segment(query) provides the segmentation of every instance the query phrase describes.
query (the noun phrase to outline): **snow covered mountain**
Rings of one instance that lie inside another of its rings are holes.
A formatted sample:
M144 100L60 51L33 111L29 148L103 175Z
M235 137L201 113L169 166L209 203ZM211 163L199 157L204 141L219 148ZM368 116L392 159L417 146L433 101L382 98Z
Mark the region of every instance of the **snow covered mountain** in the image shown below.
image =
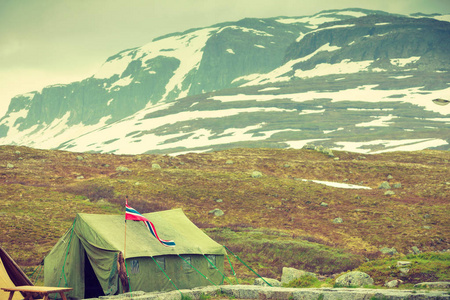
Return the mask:
M450 149L450 103L450 72L450 17L437 14L430 16L420 14L404 16L360 9L326 11L306 17L280 17L265 19L245 19L160 37L141 47L125 50L109 58L95 75L80 82L51 86L13 98L7 113L0 121L0 144L24 145L37 148L134 154L145 153L181 153L189 151L208 151L236 147L302 147L309 143L321 144L329 148L367 153L431 148Z

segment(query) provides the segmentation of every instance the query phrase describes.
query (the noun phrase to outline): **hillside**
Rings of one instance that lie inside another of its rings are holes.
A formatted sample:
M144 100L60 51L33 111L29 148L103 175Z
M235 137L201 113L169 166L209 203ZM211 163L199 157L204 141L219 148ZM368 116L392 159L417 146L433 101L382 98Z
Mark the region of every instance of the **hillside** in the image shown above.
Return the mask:
M263 275L279 277L283 266L293 266L328 275L354 268L366 259L380 257L382 248L394 248L400 253L409 254L414 246L423 251L439 251L449 249L449 238L450 153L446 151L395 152L363 156L357 153L334 151L333 156L329 152L303 149L233 149L216 152L175 156L159 155L120 155L41 150L24 147L0 146L0 244L23 266L36 266L64 232L70 228L76 213L124 214L124 197L128 194L132 206L142 213L181 207L189 218L212 237L240 255ZM377 188L386 180L393 188L389 190ZM224 212L224 216L215 216L209 212L217 208ZM261 171L262 177L251 177L254 171ZM243 276L252 276L238 267ZM311 180L332 182L327 185Z

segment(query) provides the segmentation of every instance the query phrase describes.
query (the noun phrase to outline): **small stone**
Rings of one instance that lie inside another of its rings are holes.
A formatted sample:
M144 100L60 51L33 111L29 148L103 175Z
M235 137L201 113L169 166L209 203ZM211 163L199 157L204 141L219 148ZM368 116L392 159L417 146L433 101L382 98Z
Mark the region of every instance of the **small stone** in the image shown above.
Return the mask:
M408 268L399 268L399 271L404 275L405 275L411 270Z
M394 183L392 187L396 189L398 189L402 187L401 183L395 183L395 185Z
M340 158L338 157L334 157L335 162L336 161L339 161Z
M19 151L15 151L16 156L17 155L20 155L22 153Z
M152 164L152 169L157 170L161 169L161 166L159 164L155 163Z
M391 248L385 247L381 249L380 248L380 252L383 252L381 253L391 255L398 254L397 250L395 248Z
M387 178L389 180L393 179L394 177L392 175L388 175Z
M233 160L227 160L226 163L228 165L234 164Z
M9 169L13 169L14 167L14 165L10 163L8 163L6 167Z
M391 195L395 195L395 192L391 190L389 190L385 192L384 195L391 196Z
M428 230L431 229L431 226L425 225L424 224L423 228Z
M411 264L411 262L409 261L397 261L397 267L403 267L410 266Z
M125 172L130 172L130 169L124 166L118 166L116 169L116 171Z
M286 168L289 168L291 166L288 164L284 164L285 169Z
M386 283L385 284L386 287L392 288L396 287L401 283L403 283L403 281L398 279L394 279L396 280L392 280Z
M320 206L327 207L328 207L328 203L322 202L321 202Z
M414 246L411 248L414 254L419 254L421 252L418 247Z
M257 171L253 171L251 175L252 178L259 178L263 176L261 172Z
M221 209L217 209L217 208L208 212L210 213L208 214L213 214L214 216L219 217L224 215L224 213Z
M84 158L82 156L78 156L75 158L79 161L82 161Z
M379 187L377 188L382 189L391 189L391 188L390 184L386 181L382 183L381 183Z
M221 199L216 199L215 202L220 203L224 201Z
M80 179L84 179L84 176L80 175L81 176L77 176L77 179L82 180Z
M343 223L343 219L339 217L337 218L335 218L332 222L335 224L339 224Z

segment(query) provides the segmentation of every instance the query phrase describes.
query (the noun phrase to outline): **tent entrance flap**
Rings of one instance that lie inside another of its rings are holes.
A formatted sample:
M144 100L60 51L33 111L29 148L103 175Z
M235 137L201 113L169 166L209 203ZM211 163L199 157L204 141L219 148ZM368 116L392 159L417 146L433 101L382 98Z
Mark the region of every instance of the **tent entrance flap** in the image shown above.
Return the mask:
M88 258L86 252L85 255L85 266L84 270L85 286L85 298L97 298L101 296L105 296L105 295L98 279L96 275Z

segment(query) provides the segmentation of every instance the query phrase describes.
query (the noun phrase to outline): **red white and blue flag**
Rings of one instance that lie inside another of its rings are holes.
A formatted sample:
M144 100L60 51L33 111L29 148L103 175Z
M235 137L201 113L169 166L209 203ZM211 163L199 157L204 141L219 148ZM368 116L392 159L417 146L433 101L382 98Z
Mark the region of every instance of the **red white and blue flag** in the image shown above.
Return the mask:
M128 204L128 199L126 199L126 207L125 220L142 221L143 221L146 226L153 236L163 245L169 247L175 247L175 242L172 240L166 240L160 239L152 222L151 222L136 210L130 206Z

